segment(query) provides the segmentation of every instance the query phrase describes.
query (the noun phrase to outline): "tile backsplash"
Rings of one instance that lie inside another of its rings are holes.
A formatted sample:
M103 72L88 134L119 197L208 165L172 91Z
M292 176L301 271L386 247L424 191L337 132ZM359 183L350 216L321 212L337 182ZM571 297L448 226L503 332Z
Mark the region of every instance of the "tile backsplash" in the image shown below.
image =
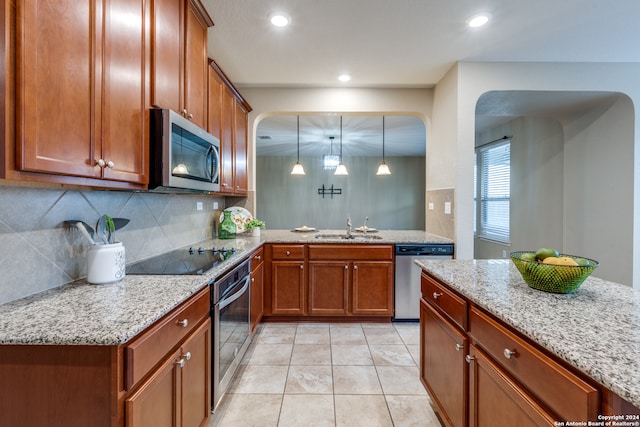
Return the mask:
M51 189L26 187L0 186L0 304L65 284L86 276L86 255L90 245L77 229L65 226L64 220L81 220L94 226L101 214L130 219L130 223L116 233L118 240L122 241L126 249L126 262L129 263L212 237L220 211L225 208L225 198L191 194L165 194L145 192ZM235 197L228 206L241 205L245 199ZM219 204L217 211L213 209L214 202ZM198 202L202 203L202 210L198 210Z

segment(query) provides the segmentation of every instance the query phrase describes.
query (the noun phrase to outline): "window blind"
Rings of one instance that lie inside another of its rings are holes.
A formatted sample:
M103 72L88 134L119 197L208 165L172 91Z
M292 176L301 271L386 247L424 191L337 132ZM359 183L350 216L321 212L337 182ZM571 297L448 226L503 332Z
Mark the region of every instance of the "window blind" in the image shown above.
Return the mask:
M500 141L502 142L478 148L477 159L478 183L477 190L479 194L479 217L480 223L476 231L479 236L485 238L502 242L509 243L510 237L510 141Z

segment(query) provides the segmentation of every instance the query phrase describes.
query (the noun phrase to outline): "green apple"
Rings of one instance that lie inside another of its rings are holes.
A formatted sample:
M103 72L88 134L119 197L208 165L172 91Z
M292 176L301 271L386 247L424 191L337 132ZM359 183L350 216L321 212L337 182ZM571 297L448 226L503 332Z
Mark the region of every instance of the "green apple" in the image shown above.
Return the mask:
M535 257L538 261L542 261L548 257L558 257L559 255L558 251L556 249L552 248L541 248L536 251L535 256Z
M520 255L520 259L526 261L535 261L536 259L536 254L532 252L525 252Z
M576 258L575 261L578 265L579 266L587 267L591 266L591 262L587 259L583 258Z

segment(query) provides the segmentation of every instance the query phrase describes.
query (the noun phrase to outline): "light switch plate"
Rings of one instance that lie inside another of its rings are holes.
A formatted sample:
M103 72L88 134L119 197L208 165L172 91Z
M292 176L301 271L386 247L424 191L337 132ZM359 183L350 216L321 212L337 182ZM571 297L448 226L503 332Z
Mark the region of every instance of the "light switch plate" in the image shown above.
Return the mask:
M428 209L430 210L434 210L434 206L433 202L429 202L428 205Z
M218 209L218 202L213 202L213 209L216 210Z
M445 202L444 205L444 213L447 214L451 214L451 202Z
M198 211L202 211L203 209L203 203L201 202L197 202L197 204L196 208Z

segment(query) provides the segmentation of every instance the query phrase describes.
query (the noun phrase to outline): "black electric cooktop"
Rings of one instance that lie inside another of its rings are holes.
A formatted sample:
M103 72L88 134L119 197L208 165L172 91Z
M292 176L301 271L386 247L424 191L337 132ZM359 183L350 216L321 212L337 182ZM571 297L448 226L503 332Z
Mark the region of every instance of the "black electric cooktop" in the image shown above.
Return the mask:
M190 247L175 250L158 256L134 263L126 267L126 274L135 275L195 275L202 274L209 270L228 258L235 253L235 248L228 249L224 248L196 248Z

